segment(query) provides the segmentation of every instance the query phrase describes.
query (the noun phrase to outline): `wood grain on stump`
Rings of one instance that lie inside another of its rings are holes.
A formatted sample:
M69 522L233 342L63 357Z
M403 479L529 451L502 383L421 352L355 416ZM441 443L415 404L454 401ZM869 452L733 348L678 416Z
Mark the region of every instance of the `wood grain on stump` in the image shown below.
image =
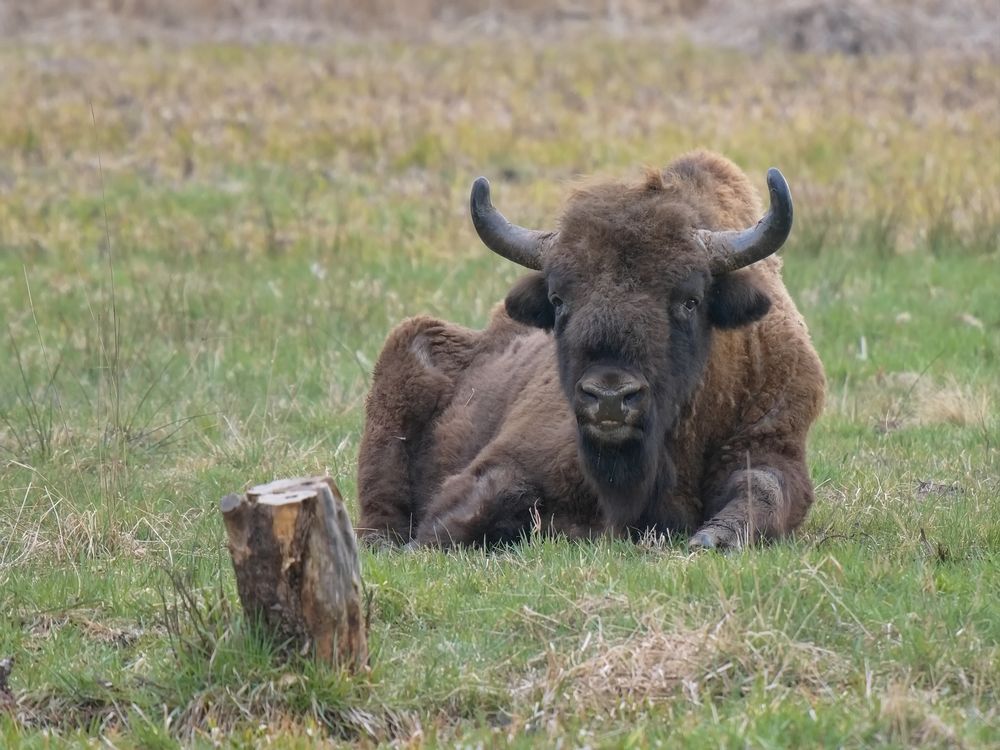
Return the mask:
M360 569L355 535L340 493L329 477L280 480L251 488L244 496L229 494L220 502L242 607L248 616L260 620L276 637L293 643L303 650L313 649L316 659L355 671L367 664L367 638L362 601Z

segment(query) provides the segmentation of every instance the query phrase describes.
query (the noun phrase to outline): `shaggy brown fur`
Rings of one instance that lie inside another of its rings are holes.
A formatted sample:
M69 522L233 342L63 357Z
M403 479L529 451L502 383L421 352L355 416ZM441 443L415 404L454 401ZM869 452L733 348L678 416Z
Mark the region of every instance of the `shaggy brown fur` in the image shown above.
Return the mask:
M692 229L741 229L753 224L763 211L749 181L737 167L718 155L698 151L635 184L610 183L580 189L570 197L555 244L545 252L543 270L519 281L482 332L423 317L407 320L392 331L376 366L359 461L360 532L363 536L441 545L491 543L517 539L533 527L573 537L656 530L691 534L694 546L726 547L787 534L801 523L814 497L805 462L805 436L821 409L825 386L823 372L804 324L780 278L781 260L773 256L742 271L711 277L704 249L692 241ZM640 387L624 437L607 438L592 419L593 405L580 385L596 377L632 379Z

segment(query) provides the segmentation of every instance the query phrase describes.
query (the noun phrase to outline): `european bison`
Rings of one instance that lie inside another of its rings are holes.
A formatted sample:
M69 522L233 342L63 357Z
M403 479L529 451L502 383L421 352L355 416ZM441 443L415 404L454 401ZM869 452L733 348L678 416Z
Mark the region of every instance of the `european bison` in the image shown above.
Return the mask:
M609 183L580 188L571 195L556 232L533 231L511 224L491 205L489 183L482 177L472 185L472 219L483 242L496 253L535 271L516 283L482 332L427 317L409 318L391 332L375 367L359 461L360 531L365 536L419 544L490 544L517 539L534 529L575 537L652 531L691 534L691 546L724 548L787 534L801 523L814 497L804 456L807 431L822 409L825 377L803 321L780 278L781 260L775 255L792 227L792 203L786 182L778 170L769 170L770 209L760 222L760 202L743 171L719 155L696 151L633 184Z

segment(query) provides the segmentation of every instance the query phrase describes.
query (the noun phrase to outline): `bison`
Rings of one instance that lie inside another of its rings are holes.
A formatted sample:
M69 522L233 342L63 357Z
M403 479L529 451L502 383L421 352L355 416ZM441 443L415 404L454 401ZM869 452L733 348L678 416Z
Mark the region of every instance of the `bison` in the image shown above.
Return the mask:
M823 404L826 379L804 323L781 279L778 251L792 229L792 204L787 184L778 169L768 171L770 207L765 216L750 181L736 165L717 154L696 151L634 183L606 182L579 188L570 197L556 231L534 231L510 223L492 206L488 180L476 179L471 194L472 222L490 250L533 271L516 283L481 332L428 317L408 318L390 333L375 367L359 459L360 533L367 538L422 545L490 545L516 540L535 530L576 538L600 535L686 534L692 547L727 548L788 534L802 522L814 498L806 462L806 437Z

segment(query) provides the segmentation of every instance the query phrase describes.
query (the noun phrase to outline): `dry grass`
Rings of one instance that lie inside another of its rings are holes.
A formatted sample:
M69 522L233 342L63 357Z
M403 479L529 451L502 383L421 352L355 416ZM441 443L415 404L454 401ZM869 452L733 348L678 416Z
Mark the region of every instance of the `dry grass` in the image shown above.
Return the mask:
M983 389L957 383L952 379L950 383L940 386L929 384L920 389L915 395L914 417L917 423L924 425L945 424L960 426L986 426L996 417L989 392Z
M552 712L558 707L571 706L582 712L599 711L613 714L673 698L681 686L694 693L716 655L714 638L708 628L664 630L656 615L650 615L637 630L623 637L610 635L589 629L576 648L553 647L538 659L542 663L524 679L520 677L512 692L522 700L537 702L541 710Z
M172 537L198 521L201 513L178 517L174 514L143 514L142 518L110 516L105 508L80 508L77 503L68 503L45 490L45 499L34 503L29 510L26 503L35 488L27 487L20 505L0 513L0 521L4 542L0 550L0 583L5 571L46 560L72 566L82 559L105 558L123 563L130 560L136 561L171 553L164 537Z
M617 597L580 600L575 605L576 610L589 613L574 643L553 642L526 674L519 675L511 689L518 702L534 706L536 717L545 716L550 724L564 720L566 711L620 718L659 704L683 701L700 707L724 695L748 691L759 680L765 693L790 687L815 699L834 697L847 686L853 669L840 655L812 643L796 640L777 628L759 629L770 618L763 612L726 613L720 618L695 627L684 625L685 621L706 621L704 610L692 616L658 609L642 613L635 628L623 633L610 617L613 611L629 607L629 601Z
M855 386L853 401L832 401L831 410L851 417L870 420L881 431L887 432L908 427L943 425L979 428L985 431L991 430L1000 416L993 403L993 389L987 385L961 383L953 376L936 377L925 372L904 371L878 374L868 382Z
M921 691L900 683L892 683L881 699L881 716L889 724L889 736L907 747L926 747L954 749L966 747L952 727L933 711L937 697L933 691Z

